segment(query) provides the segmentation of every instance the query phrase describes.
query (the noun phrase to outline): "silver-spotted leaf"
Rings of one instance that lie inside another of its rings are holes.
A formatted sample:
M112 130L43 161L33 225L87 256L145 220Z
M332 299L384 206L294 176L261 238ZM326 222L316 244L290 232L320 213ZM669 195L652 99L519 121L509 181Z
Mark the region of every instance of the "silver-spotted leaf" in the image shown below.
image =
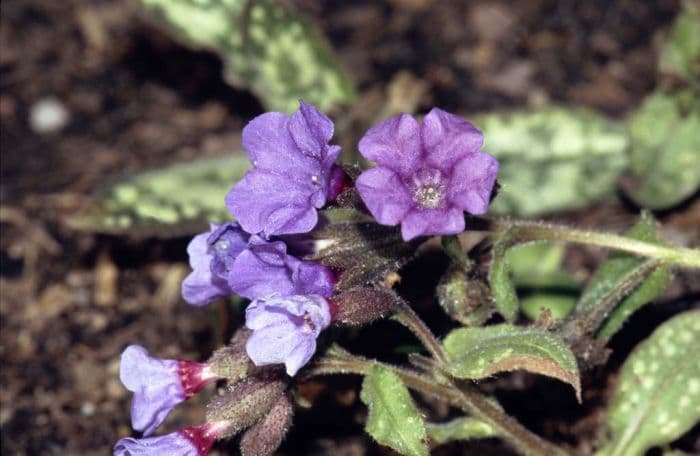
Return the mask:
M251 89L262 101L269 110L288 112L298 109L298 100L303 99L323 110L327 110L339 103L350 101L354 95L351 83L334 58L324 38L312 24L292 12L281 3L270 0L140 0L146 12L161 25L189 44L214 50L221 55L226 65L226 76L232 84Z
M494 437L498 436L496 430L490 425L478 419L471 417L460 417L444 423L426 423L426 430L431 441L438 445L452 441L459 440L468 440L482 438Z
M627 193L638 204L649 209L662 209L674 206L694 194L700 187L700 109L700 103L696 101L686 108L682 106L682 99L661 93L656 93L649 96L634 115L630 118L629 125L631 167L635 183L626 186Z
M571 385L579 399L581 390L579 372L575 357L567 345L557 336L541 328L526 328L505 324L476 328L462 328L450 332L443 343L451 362L445 367L450 374L457 378L472 379L481 379L504 371L523 370L559 379Z
M424 456L428 454L427 439L425 425L422 417L416 408L408 391L398 376L383 366L375 365L363 381L360 398L368 406L369 412L366 425L366 431L379 443L390 447L401 454L413 456Z
M231 218L224 204L225 193L243 176L250 166L248 159L243 153L219 158L206 158L129 176L115 181L98 190L91 205L84 211L71 217L68 222L72 228L104 233L164 237L192 234L207 229L208 221L222 221Z
M645 260L630 254L619 252L611 252L606 260L597 269L586 286L577 306L577 313L591 311L607 296L619 287L626 276L642 265ZM597 337L610 337L620 329L628 317L640 308L653 300L661 293L671 280L671 274L668 266L662 265L651 272L643 282L617 304L597 330ZM625 234L634 239L656 243L660 242L656 233L656 222L651 214L644 212L639 221Z
M696 3L687 1L685 10L675 20L669 37L661 51L659 61L659 68L662 73L672 74L689 80L700 81L700 6Z
M624 171L627 164L626 150L628 142L623 128L605 116L583 109L548 108L531 111L486 114L474 117L474 123L483 131L485 138L484 149L500 161L499 181L502 185L501 191L491 207L493 212L523 215L532 215L584 207L594 202L614 195L617 177Z
M607 422L611 438L610 442L599 454L607 456L633 456L645 454L647 449L671 442L689 430L700 421L700 358L697 351L700 346L700 311L691 311L679 315L666 322L656 329L652 335L638 346L624 363L620 375L618 386L608 411Z

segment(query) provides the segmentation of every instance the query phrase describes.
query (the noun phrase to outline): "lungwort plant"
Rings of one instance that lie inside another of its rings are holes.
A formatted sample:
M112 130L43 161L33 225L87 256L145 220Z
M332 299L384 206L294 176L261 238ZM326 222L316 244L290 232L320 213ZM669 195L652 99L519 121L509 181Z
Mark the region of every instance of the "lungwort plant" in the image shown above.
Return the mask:
M374 165L366 169L337 165L342 149L331 143L335 124L314 106L302 102L292 115L272 111L254 118L243 130L243 144L251 166L219 201L231 218L211 223L210 229L195 236L187 247L192 271L182 283L182 296L190 305L203 306L235 294L248 299L244 325L204 363L154 358L143 347L132 345L123 350L120 378L133 394L132 425L143 437L118 440L114 454L207 455L214 442L241 434L239 446L243 455L272 455L292 425L298 388L313 377L329 375L362 375L360 398L367 407L366 431L380 444L406 455L427 455L432 447L454 439L500 438L522 455L560 455L568 451L529 431L480 388L480 380L520 370L570 384L572 396L582 402L582 374L605 362L609 353L606 344L631 314L660 294L677 268L700 269L700 251L668 244L658 236L654 219L647 212L627 233L620 235L536 222L485 216L494 197L497 202L499 167L509 166L483 150L483 133L467 120L434 107L422 120L402 114L370 128L358 143L359 153ZM693 427L700 417L700 312L688 311L665 323L637 348L623 366L598 447L600 455L636 455L674 440ZM454 320L450 330L436 335L394 288L403 266L422 257L426 242L437 237L451 262L435 290L439 307ZM380 319L392 319L412 332L423 347L409 354L406 365L395 365L347 351L337 343L344 328L364 326ZM171 410L214 381L224 385L210 401L203 422L169 434L153 436ZM559 266L568 243L598 246L611 251L584 289ZM442 402L454 410L449 422L430 422L431 413L418 407L416 397ZM461 233L481 233L482 241L465 250Z

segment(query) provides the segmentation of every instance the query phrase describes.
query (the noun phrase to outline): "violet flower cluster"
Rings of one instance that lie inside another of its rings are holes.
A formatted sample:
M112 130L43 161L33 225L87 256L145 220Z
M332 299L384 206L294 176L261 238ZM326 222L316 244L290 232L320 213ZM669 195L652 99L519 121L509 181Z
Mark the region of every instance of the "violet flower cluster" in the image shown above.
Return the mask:
M322 264L303 260L291 255L285 242L288 235L304 236L318 225L318 210L337 197L349 179L335 163L342 149L329 143L335 130L332 120L304 101L293 115L271 112L256 117L243 129L243 145L253 167L230 191L224 201L236 222L212 223L209 230L194 237L187 248L192 271L182 283L182 296L190 305L204 306L220 298L236 294L252 300L246 310L246 328L245 354L256 367L283 363L289 376L293 376L314 356L318 335L332 323L335 312L333 300L335 281L333 272ZM499 165L493 157L481 151L483 136L473 125L459 117L435 108L426 116L422 124L404 113L370 129L359 143L360 154L377 165L361 173L354 185L366 208L380 225L401 225L401 235L406 242L419 236L455 234L465 230L464 211L480 215L487 210ZM113 449L116 455L153 454L206 455L215 439L230 435L229 420L216 420L159 437L150 437L174 407L220 377L211 364L151 358L143 347L131 345L123 352L120 379L133 394L132 424L145 438L122 438Z

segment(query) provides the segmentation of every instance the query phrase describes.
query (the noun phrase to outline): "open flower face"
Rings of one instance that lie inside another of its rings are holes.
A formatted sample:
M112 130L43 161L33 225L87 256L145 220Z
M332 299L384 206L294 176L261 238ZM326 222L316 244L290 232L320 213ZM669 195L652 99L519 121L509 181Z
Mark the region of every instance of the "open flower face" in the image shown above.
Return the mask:
M378 222L385 225L402 225L402 238L407 241L422 235L457 234L465 229L464 211L474 214L482 214L487 211L498 168L498 161L489 154L480 151L484 136L470 123L458 116L433 108L420 125L411 115L403 114L388 120L370 129L360 141L359 150L363 156L377 165L361 174L356 183L358 191L369 210Z

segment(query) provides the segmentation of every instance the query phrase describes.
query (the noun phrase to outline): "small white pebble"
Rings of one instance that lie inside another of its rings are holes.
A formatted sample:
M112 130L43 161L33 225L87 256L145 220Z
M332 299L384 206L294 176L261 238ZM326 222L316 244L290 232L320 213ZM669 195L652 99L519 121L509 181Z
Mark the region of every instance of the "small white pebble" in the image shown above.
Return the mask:
M94 415L95 411L95 405L91 402L84 402L81 407L81 413L83 416L90 417Z
M61 130L67 125L70 120L70 114L65 106L61 101L54 97L46 97L36 102L31 106L29 114L29 125L34 132L40 134L57 132Z

